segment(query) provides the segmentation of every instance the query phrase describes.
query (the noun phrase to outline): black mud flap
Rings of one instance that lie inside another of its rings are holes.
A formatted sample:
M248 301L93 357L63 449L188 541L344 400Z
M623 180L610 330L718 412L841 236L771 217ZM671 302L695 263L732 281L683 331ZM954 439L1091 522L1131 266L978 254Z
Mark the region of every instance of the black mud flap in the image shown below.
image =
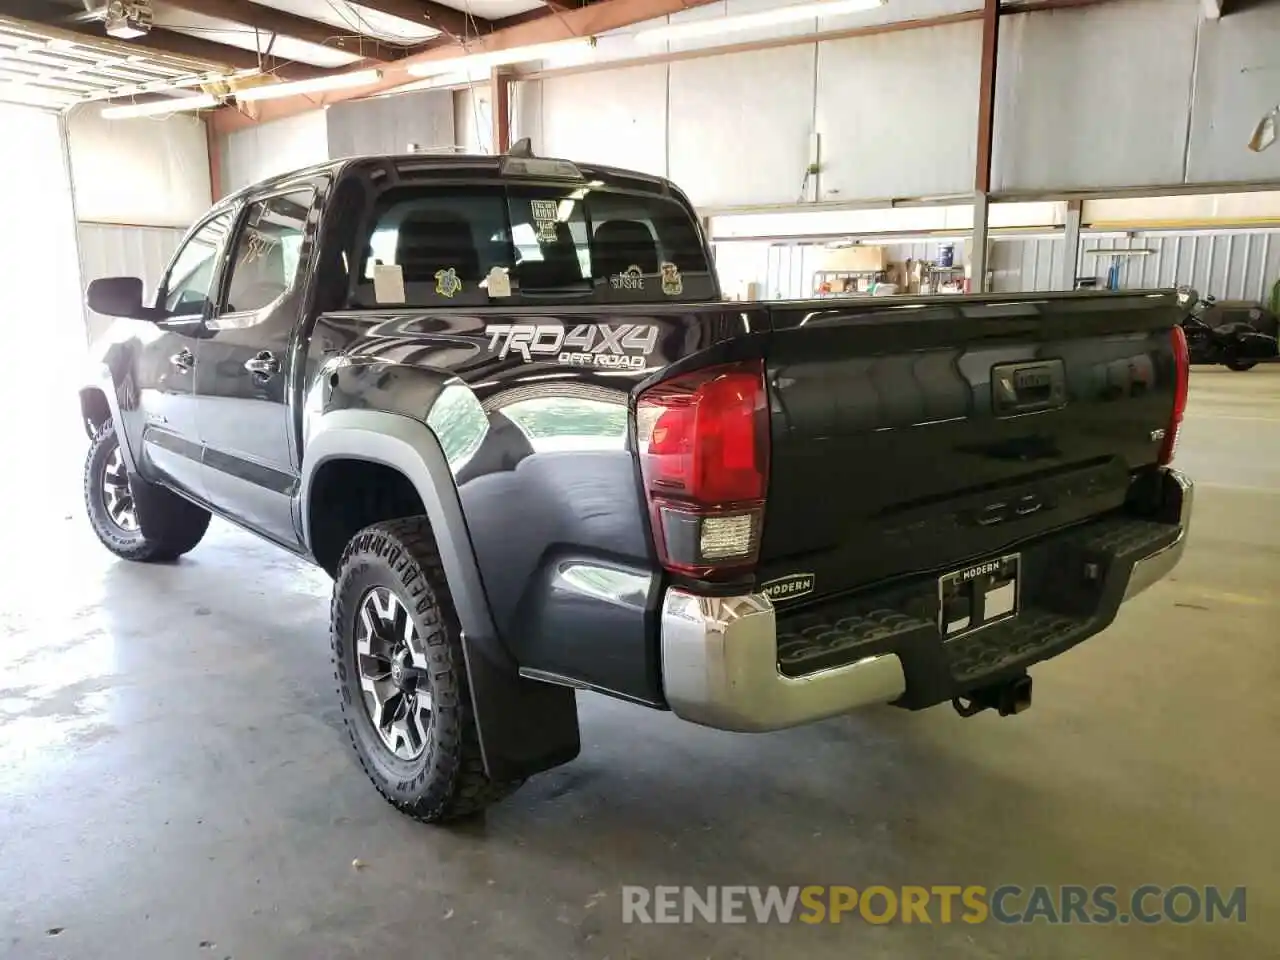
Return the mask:
M485 768L491 780L502 782L521 779L576 759L580 751L580 737L574 689L520 677L515 666L506 656L494 658L484 644L464 635L463 643L469 682Z

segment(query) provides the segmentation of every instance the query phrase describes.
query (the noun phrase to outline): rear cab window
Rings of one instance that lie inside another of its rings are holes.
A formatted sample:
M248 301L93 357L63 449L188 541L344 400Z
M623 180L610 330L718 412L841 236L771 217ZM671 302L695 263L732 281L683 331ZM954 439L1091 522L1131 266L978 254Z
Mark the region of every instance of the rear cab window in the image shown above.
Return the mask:
M507 180L465 185L402 184L386 188L378 197L358 248L352 306L359 308L535 305L539 304L699 302L719 300L719 290L689 208L663 194L613 188L598 181L554 183Z

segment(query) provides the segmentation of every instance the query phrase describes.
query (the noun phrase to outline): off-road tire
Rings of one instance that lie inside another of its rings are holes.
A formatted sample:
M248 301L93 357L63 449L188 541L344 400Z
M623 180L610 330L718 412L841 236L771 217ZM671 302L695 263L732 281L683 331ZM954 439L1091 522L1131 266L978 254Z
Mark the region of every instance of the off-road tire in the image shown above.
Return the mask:
M139 529L128 531L117 525L108 512L103 497L103 478L107 461L119 446L112 420L107 420L97 431L92 440L86 460L83 483L86 509L92 528L104 546L121 558L141 562L172 562L195 547L202 540L210 521L210 513L166 489L134 475L128 477Z
M472 816L514 791L523 781L494 783L485 772L465 665L460 626L429 523L424 517L412 517L375 524L358 532L346 546L336 575L331 610L331 645L338 694L348 738L360 764L382 797L407 815L423 822L443 822ZM433 708L424 751L415 760L402 759L389 750L375 729L361 689L356 650L356 622L363 596L376 587L389 589L409 612L426 652Z

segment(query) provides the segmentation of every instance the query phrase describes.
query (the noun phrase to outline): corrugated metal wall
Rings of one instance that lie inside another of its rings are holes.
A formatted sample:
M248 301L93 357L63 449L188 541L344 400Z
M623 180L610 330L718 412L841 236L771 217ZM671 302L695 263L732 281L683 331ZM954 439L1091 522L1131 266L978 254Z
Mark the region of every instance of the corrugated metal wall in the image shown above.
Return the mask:
M170 259L185 231L180 228L127 226L81 222L77 229L82 283L86 286L94 279L111 276L137 276L144 280L148 299L154 292ZM111 324L108 319L86 311L86 324L90 343Z
M810 297L814 272L819 268L825 247L814 244L770 244L721 242L718 246L733 263L733 281L739 286L748 281L763 283L763 296L768 299L788 299ZM1059 281L1064 244L1061 238L1040 237L1036 238L1007 237L993 239L989 267L993 273L993 289L998 292L1049 291L1061 288ZM884 244L886 261L901 262L907 259L937 261L943 241L932 238L923 238L917 241ZM955 263L966 263L967 251L964 240L948 240L955 248ZM757 251L758 261L753 268L746 261L746 253Z
M1220 299L1267 300L1272 287L1280 277L1280 230L1249 230L1140 233L1124 237L1082 235L1080 276L1096 276L1103 282L1113 261L1119 263L1119 285L1124 289L1162 288L1188 284L1203 294L1211 294ZM1152 250L1145 256L1108 257L1105 250Z
M1212 231L1148 232L1124 236L1083 232L1075 276L1094 277L1105 286L1111 264L1118 261L1120 289L1172 288L1184 283L1220 299L1267 300L1280 275L1280 229L1241 229ZM763 295L768 299L807 298L824 248L814 244L775 244L721 242L718 247L732 264L734 282L739 286L748 281L763 283ZM1061 237L993 237L989 266L993 273L993 289L998 292L1038 292L1065 289L1061 281L1065 244ZM941 241L923 238L919 241L885 244L886 260L936 260ZM1107 256L1109 250L1150 250L1146 255ZM956 243L956 262L962 262L963 243Z
M997 292L1044 292L1062 289L1061 272L1065 243L1061 238L1040 237L1036 238L1014 238L1000 239L993 242L988 266L992 273L992 289Z

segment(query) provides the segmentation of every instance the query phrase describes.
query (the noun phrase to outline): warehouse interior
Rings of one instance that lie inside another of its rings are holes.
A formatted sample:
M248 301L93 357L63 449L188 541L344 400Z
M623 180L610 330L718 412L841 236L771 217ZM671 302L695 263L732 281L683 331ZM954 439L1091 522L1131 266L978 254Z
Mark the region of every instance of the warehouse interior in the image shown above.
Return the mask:
M1280 834L1272 816L1280 786L1280 628L1280 362L1195 364L1174 466L1196 480L1196 522L1180 567L1141 596L1099 638L1036 668L1036 708L1014 718L877 707L790 730L748 736L708 729L581 690L582 753L471 822L429 827L400 816L368 787L347 745L328 651L330 576L231 524L216 521L203 545L174 564L130 564L102 550L85 518L82 488L87 441L79 391L96 368L91 349L117 322L85 307L84 290L97 278L138 277L153 295L192 227L217 203L267 178L353 155L505 154L526 138L534 154L666 177L688 195L710 247L724 300L748 306L811 299L817 309L871 297L1191 290L1229 306L1274 338L1280 296L1280 4L1274 0L244 0L7 0L0 11L1 308L23 348L0 380L10 467L0 488L18 511L0 622L0 956L14 960L405 957L768 958L792 948L810 957L960 958L1269 957L1280 940ZM843 923L632 923L622 906L630 887L1035 887L1131 890L1145 884L1246 891L1248 907L1231 922L970 922L847 915Z

